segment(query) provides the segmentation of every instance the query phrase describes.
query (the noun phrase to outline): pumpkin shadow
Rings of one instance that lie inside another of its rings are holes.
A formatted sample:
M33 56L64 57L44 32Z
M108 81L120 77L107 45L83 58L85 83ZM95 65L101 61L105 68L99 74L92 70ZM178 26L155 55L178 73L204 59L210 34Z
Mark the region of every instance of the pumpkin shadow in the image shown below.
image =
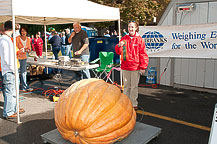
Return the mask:
M2 140L9 143L26 144L43 144L43 139L42 141L41 135L54 129L56 129L55 123L52 115L51 118L53 119L45 119L43 118L46 114L46 118L47 118L50 112L48 112L41 114L37 114L22 118L26 122L21 123L23 124L17 125L16 132L5 136L1 137ZM11 125L15 125L10 123L9 123ZM37 118L41 118L42 119L37 119ZM35 120L30 120L33 119ZM16 121L15 119L14 121Z

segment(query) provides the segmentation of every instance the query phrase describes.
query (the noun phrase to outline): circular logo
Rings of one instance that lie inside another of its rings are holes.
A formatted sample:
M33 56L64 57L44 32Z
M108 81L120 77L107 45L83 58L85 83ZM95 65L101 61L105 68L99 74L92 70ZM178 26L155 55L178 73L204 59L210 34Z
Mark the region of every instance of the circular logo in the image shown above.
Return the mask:
M143 38L145 42L146 48L148 50L154 51L162 49L164 44L167 42L167 39L165 38L164 37L162 34L156 31L150 32L152 31L149 31L145 33L144 34L142 37Z

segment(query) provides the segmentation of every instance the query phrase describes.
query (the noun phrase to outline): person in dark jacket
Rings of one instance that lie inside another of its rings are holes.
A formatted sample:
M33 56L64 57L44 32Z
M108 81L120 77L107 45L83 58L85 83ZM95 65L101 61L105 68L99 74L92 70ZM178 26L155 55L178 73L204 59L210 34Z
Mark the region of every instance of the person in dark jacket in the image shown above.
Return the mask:
M54 35L49 41L49 42L52 46L52 50L55 57L55 60L58 60L58 54L61 49L62 40L61 39L58 35L56 31L52 32Z

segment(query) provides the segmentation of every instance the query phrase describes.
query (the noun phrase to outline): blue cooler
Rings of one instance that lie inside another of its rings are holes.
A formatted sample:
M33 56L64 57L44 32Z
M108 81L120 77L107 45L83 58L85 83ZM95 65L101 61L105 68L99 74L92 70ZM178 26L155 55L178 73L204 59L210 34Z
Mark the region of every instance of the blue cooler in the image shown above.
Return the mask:
M146 79L146 83L151 84L156 84L157 82L157 74L156 67L150 67L148 70L148 74Z

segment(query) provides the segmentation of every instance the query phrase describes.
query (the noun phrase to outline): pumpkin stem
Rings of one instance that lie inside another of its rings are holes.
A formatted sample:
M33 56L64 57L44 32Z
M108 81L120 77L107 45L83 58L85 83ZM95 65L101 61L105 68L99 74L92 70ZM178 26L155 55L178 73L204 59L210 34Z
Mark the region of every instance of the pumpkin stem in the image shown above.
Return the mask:
M79 134L76 130L74 133L75 137L79 135Z

